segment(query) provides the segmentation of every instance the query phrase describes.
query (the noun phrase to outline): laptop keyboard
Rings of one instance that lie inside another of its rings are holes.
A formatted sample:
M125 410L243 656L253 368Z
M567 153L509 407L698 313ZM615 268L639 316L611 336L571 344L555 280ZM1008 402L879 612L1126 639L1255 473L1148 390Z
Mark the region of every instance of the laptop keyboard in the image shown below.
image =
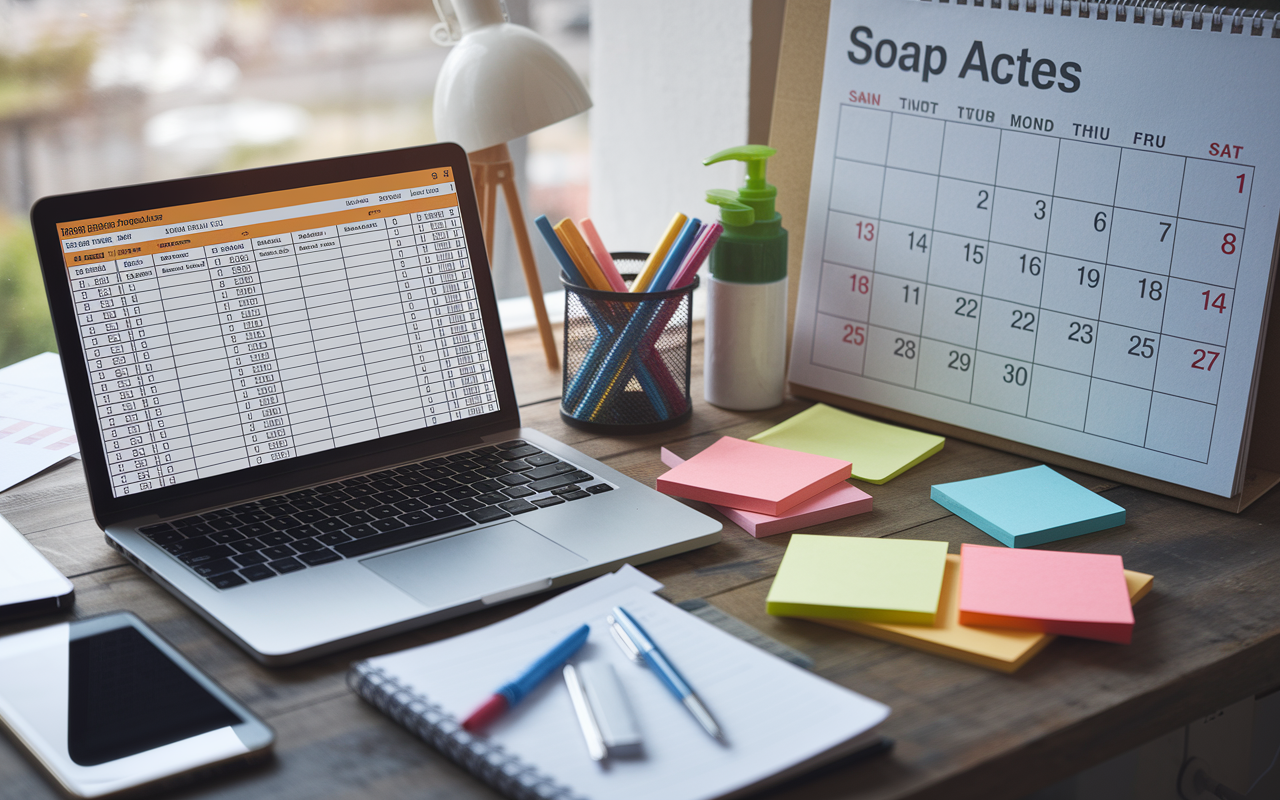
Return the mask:
M521 439L455 454L140 528L140 532L217 588L227 589L413 542L611 491L612 486Z

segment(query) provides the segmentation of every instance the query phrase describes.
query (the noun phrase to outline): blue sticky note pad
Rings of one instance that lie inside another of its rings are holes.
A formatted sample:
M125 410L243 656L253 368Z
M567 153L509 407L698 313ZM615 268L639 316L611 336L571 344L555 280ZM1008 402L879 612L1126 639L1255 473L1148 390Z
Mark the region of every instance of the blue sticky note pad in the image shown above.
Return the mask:
M1029 547L1119 526L1125 522L1125 510L1044 465L975 479L931 486L931 499L1009 547Z

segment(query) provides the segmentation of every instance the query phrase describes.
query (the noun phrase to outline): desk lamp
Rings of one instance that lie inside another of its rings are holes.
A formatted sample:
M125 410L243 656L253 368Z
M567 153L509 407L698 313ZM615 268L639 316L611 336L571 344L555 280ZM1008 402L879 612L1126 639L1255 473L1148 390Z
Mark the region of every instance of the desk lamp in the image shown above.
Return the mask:
M559 360L515 183L513 164L507 142L587 110L592 104L585 87L566 61L542 37L525 27L510 23L503 0L432 0L442 21L433 28L432 35L436 43L454 46L444 63L436 83L433 110L437 139L457 142L467 151L472 168L486 243L493 252L497 189L501 186L550 370L559 368Z

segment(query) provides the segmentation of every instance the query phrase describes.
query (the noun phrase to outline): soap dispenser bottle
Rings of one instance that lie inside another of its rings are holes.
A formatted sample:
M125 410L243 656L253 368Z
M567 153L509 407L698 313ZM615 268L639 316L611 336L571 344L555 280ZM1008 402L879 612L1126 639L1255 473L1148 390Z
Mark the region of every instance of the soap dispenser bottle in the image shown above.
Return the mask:
M756 410L774 407L782 403L785 387L786 329L788 292L787 269L787 234L775 209L776 187L765 182L766 162L777 150L763 145L749 145L725 149L704 161L704 166L732 159L746 162L747 180L739 190L710 190L706 200L719 207L724 231L710 254L704 376L705 399L713 405L734 410Z

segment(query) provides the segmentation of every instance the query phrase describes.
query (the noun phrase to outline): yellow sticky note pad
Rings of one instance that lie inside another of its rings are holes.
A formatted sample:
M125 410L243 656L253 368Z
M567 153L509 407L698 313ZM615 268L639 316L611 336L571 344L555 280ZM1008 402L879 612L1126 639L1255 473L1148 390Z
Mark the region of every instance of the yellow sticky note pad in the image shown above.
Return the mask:
M899 624L815 618L812 621L1006 673L1014 673L1055 638L1053 634L1018 630L962 626L958 620L958 604L960 556L948 554L941 601L934 625ZM1152 575L1125 570L1125 577L1131 603L1135 603L1151 590L1154 580Z
M852 462L852 477L875 484L883 484L941 450L945 442L943 437L916 431L862 417L822 404L816 405L753 437L751 441L808 453L832 457Z
M940 601L948 543L916 540L840 537L794 534L789 543L766 601L767 613L777 616L797 616L930 625L934 623Z

